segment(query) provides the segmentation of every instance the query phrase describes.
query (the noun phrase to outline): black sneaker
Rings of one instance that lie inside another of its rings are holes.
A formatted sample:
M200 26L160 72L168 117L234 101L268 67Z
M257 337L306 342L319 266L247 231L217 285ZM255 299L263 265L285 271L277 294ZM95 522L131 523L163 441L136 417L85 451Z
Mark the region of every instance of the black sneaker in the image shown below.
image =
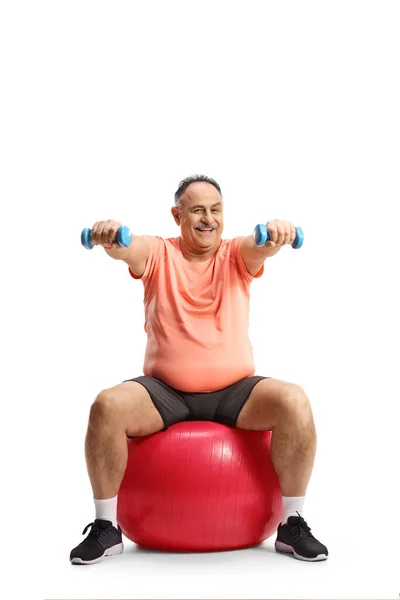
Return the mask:
M289 517L287 523L282 526L282 522L278 527L278 531L277 538L275 542L275 549L280 552L293 553L295 558L307 561L318 561L328 559L328 549L322 544L310 533L311 529L300 515L297 517L293 516Z
M70 562L78 564L93 564L101 561L107 556L121 554L123 551L122 532L120 527L116 528L113 526L111 521L98 519L86 526L82 534L83 536L90 526L91 530L85 540L72 550L70 554Z

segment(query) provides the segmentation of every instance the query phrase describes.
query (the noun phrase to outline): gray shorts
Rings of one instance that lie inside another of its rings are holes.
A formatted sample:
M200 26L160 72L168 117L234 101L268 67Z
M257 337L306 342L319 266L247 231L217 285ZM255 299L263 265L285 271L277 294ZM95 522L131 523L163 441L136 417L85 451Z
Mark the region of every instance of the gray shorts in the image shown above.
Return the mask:
M238 416L255 385L261 380L268 378L263 376L252 376L244 378L225 388L211 392L191 393L180 391L169 386L158 379L148 376L140 376L126 381L132 381L137 382L144 386L148 392L165 425L165 429L178 422L199 420L212 421L235 427Z

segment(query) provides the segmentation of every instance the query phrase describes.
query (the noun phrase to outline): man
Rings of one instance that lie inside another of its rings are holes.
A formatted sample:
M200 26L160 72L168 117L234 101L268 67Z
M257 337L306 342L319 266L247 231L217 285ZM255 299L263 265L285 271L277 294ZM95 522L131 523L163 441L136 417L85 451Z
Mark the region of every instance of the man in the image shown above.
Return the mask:
M196 413L196 419L210 420L245 429L272 431L271 457L280 482L283 497L282 516L275 545L277 551L293 553L296 558L312 561L327 559L328 549L315 539L303 517L304 498L313 467L316 448L316 435L310 403L303 389L297 385L254 374L252 347L248 336L250 283L264 273L264 261L295 240L295 225L285 221L276 220L266 223L271 238L264 247L256 247L252 236L223 240L223 200L220 187L214 179L200 175L187 178L180 183L171 212L181 232L180 237L164 239L156 236L133 236L129 248L121 248L114 242L120 223L113 221L97 222L92 229L92 244L102 245L111 258L125 261L133 278L142 280L144 287L145 327L148 337L144 363L144 374L100 392L91 407L85 446L86 460L94 497L96 516L86 539L70 552L71 563L89 564L123 551L121 530L117 522L117 496L127 463L127 437L149 435L192 417L195 404L198 412L200 397L202 414Z

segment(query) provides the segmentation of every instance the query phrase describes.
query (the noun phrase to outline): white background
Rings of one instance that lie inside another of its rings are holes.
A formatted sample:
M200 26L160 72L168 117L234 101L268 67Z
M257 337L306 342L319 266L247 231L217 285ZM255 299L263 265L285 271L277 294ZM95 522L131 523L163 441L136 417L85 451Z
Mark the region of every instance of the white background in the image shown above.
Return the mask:
M2 267L2 411L1 415L2 487L2 582L9 598L397 598L400 592L399 561L399 298L400 86L400 7L398 2L206 2L2 2L0 12ZM250 234L256 223L275 218L287 219L304 228L305 244L299 252L287 247L267 263L264 278L252 284L251 335L258 373L300 383L311 398L318 431L318 454L307 497L305 515L314 532L330 549L329 561L312 565L273 553L273 538L257 549L231 553L182 556L142 552L128 541L125 554L91 567L74 567L68 562L69 550L83 539L80 533L95 514L82 451L89 407L99 390L141 373L145 344L142 283L130 278L125 264L111 260L99 247L88 253L80 244L80 231L100 219L115 218L139 234L178 236L170 211L178 181L193 173L205 173L220 182L225 202L225 237Z

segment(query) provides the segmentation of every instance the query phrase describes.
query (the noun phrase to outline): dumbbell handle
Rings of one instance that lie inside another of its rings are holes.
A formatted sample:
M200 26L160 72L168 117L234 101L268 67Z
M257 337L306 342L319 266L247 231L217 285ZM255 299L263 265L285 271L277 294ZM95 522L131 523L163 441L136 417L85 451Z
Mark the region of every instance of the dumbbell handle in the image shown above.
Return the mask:
M131 240L132 236L131 232L128 227L124 226L120 226L117 231L116 238L116 243L121 247L129 247ZM86 248L90 250L94 247L92 240L92 230L88 228L84 228L81 233L81 244Z
M270 235L265 225L263 224L258 224L255 228L253 233L253 237L255 242L257 246L264 246L266 242L270 239ZM303 244L304 240L304 235L303 231L301 227L296 227L296 238L292 244L292 248L297 249L301 248Z

